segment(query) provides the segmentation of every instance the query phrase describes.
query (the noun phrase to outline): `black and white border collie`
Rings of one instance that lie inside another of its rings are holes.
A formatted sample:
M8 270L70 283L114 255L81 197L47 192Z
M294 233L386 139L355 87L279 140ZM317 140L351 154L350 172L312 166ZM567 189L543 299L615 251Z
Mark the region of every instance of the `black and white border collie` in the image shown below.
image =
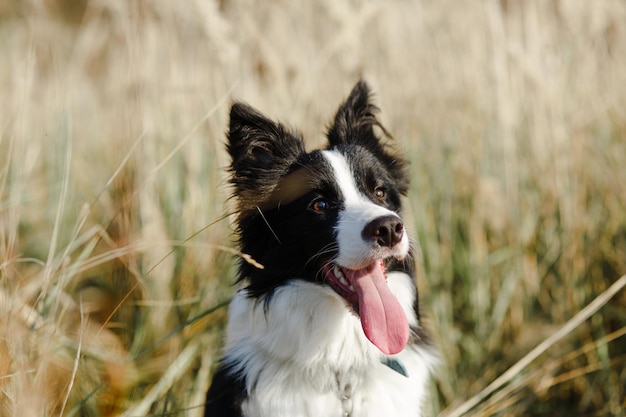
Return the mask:
M421 405L434 356L420 321L411 244L400 214L401 198L409 189L405 160L376 134L389 137L376 118L376 108L371 102L368 86L362 80L354 88L345 103L341 105L328 132L328 147L308 153L300 136L265 117L248 105L237 103L231 107L227 149L232 159L231 171L237 208L237 228L241 252L256 262L240 261L238 281L241 286L230 306L225 351L208 392L204 417L223 416L270 417L421 416Z

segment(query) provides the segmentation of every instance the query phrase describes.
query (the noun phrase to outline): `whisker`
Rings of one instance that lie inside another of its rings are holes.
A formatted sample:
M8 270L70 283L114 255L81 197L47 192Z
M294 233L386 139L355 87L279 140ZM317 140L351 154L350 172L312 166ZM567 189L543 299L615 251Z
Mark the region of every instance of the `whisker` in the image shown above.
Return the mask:
M322 278L320 281L326 282L326 276L324 272L324 265L322 265L315 274L316 280L321 274ZM335 256L334 258L333 257L329 262L329 263L334 264L336 260Z
M332 253L337 251L338 247L337 243L333 242L332 242L323 247L306 261L305 266L306 266L311 262L316 259L326 254Z

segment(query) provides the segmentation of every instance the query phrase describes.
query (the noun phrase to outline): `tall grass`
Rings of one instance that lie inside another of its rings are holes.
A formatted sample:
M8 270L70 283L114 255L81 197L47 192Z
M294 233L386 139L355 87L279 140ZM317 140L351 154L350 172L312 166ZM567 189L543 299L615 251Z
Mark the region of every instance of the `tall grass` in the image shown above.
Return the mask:
M221 342L226 300L232 291L233 253L223 144L230 100L241 98L302 131L311 147L319 145L334 110L360 76L372 83L384 122L412 162L412 188L405 213L421 249L419 285L425 318L440 348L443 363L433 386L429 413L457 416L465 399L474 398L466 413L481 416L550 415L625 415L626 401L626 292L614 286L611 300L605 291L626 271L626 6L617 0L598 3L566 1L371 2L323 0L319 2L173 1L0 0L0 416L53 415L201 415L204 395ZM563 332L565 323L604 293L607 304Z

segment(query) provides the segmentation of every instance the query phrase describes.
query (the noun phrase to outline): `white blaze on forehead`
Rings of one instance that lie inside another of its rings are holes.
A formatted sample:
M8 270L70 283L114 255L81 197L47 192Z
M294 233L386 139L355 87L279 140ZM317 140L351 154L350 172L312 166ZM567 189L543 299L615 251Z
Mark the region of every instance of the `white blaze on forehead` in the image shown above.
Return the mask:
M355 203L362 199L356 186L354 178L344 155L337 151L322 151L322 154L330 164L334 171L336 181L341 191L346 204Z
M344 208L340 214L336 228L339 253L336 262L341 266L353 269L363 268L375 260L392 256L403 257L408 253L409 244L407 234L403 234L401 243L392 248L381 248L369 241L363 239L362 232L366 225L378 217L398 214L374 203L359 191L354 177L345 156L336 150L329 151L322 151L322 154L332 167L337 185L342 195Z

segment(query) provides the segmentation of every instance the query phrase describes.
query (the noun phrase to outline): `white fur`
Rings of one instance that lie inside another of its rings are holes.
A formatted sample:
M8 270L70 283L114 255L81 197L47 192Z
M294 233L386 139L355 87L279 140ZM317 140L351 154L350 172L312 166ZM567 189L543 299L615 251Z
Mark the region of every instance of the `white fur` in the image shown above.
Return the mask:
M366 338L358 316L344 299L328 286L294 279L277 288L266 306L265 299L250 298L244 288L236 294L230 306L225 362L235 374L244 375L248 395L243 404L243 414L248 417L357 417L404 416L419 417L426 384L434 357L425 346L409 345L394 357L407 369L408 377L384 365L385 355ZM409 241L405 232L400 243L391 248L384 248L363 239L361 232L367 224L378 217L397 214L376 204L358 190L345 157L336 151L323 151L324 157L329 161L341 190L345 208L340 214L336 229L339 251L336 263L347 268L362 268L376 259L407 256L409 248ZM411 276L401 272L388 272L388 285L400 303L411 327L419 324L413 308L416 292Z
M243 404L244 415L250 417L343 416L347 411L352 417L381 416L421 416L420 409L433 356L424 348L409 346L394 357L401 361L408 374L408 378L381 363L384 356L364 335L358 318L344 300L328 287L299 280L294 280L275 291L267 311L263 302L248 297L245 290L238 291L230 307L226 362L234 366L234 371L245 375L250 395ZM410 324L418 324L412 308L414 288L408 275L396 272L389 274L389 285L403 307ZM350 399L342 401L341 397L347 386L351 388Z
M360 192L357 187L345 157L339 151L323 151L322 153L329 162L333 169L342 193L345 208L340 214L337 226L337 240L340 251L336 262L341 266L353 269L358 269L364 267L374 259L380 259L392 256L403 257L407 255L409 248L409 240L407 234L403 234L401 242L392 248L373 246L371 242L363 240L361 234L365 226L373 220L379 217L392 215L397 216L394 212L372 202Z

